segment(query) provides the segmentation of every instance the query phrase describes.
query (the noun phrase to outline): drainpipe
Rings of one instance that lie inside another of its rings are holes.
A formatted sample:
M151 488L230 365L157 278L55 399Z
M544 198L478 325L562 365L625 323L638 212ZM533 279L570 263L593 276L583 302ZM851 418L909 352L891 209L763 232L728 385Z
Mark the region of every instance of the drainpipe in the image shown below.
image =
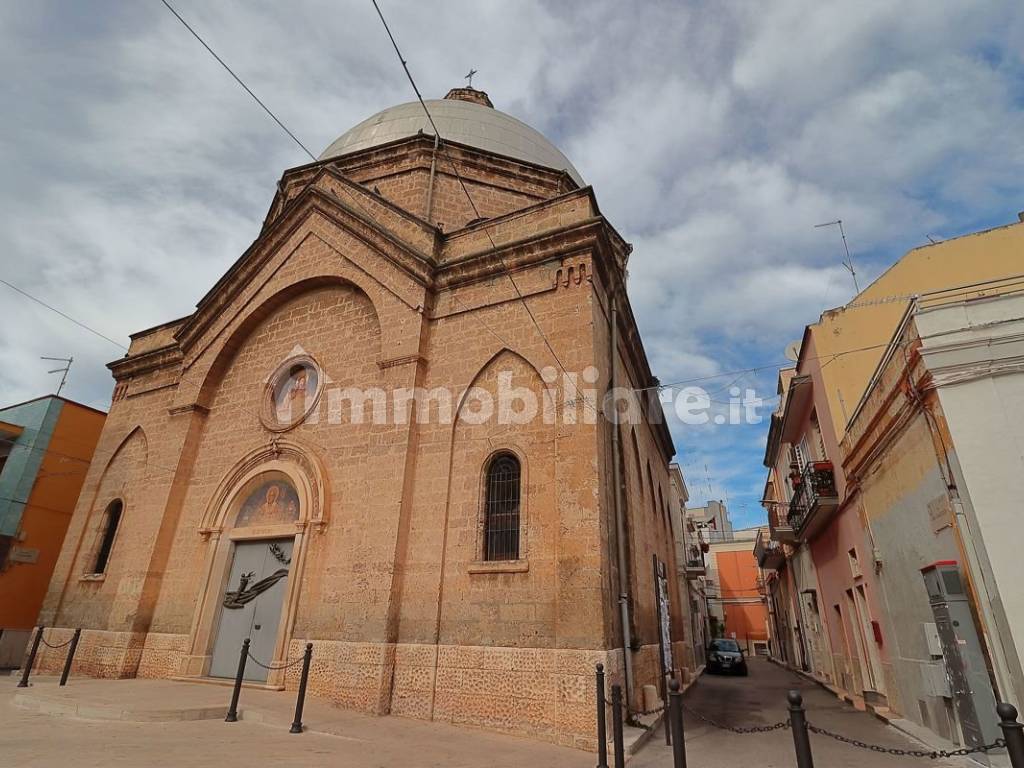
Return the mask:
M613 499L617 537L617 559L619 578L619 598L622 646L624 655L624 670L626 701L629 703L632 690L633 673L631 653L629 591L626 546L626 534L622 496L622 480L620 470L620 459L621 449L619 428L616 420L611 423L612 430L613 492ZM611 297L610 312L610 391L614 392L617 386L616 371L617 343L618 336L617 325L617 288Z
M425 220L431 224L432 203L434 190L434 184L436 169L437 152L439 147L439 137L435 135L430 170L429 179L425 209Z

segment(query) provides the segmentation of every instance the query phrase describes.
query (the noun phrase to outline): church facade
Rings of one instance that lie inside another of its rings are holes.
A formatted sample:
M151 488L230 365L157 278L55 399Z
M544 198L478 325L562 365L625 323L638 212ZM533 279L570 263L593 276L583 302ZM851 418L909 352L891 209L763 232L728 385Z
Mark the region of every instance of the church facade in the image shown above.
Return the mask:
M309 693L357 710L476 725L586 748L594 747L594 664L602 662L614 683L629 674L631 705L640 708L644 684L661 685L654 557L675 574L668 465L674 450L623 285L630 247L600 213L593 191L544 136L493 108L483 92L456 88L446 99L427 102L444 142L436 141L419 104L390 108L348 131L315 162L284 173L258 238L187 317L132 335L129 353L109 366L115 380L112 404L39 619L53 643L83 628L73 675L190 679L234 676L242 639L251 641L246 677L279 689L297 686L298 666L281 669L314 643ZM683 641L676 580L669 578L671 646ZM623 400L630 418L612 418L606 406L611 386L634 394ZM37 663L42 670L58 670L64 655L43 648Z

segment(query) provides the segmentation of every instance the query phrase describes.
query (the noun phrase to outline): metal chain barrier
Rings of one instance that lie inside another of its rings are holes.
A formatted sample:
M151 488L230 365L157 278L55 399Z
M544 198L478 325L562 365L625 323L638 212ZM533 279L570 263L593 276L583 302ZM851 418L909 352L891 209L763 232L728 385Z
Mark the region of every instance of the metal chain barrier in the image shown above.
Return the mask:
M766 733L786 729L792 733L798 768L814 768L809 734L814 733L853 747L881 754L933 760L956 757L964 757L1005 749L1013 768L1024 768L1024 726L1018 721L1018 709L1006 702L998 703L996 709L1003 735L991 743L949 750L939 749L913 749L873 744L833 732L808 722L801 692L794 688L787 693L789 718L772 724L752 726L734 726L724 724L695 710L683 703L679 683L673 679L670 683L670 705L653 711L665 710L672 736L673 764L676 768L685 768L686 764L683 712L714 728L736 734ZM615 768L625 766L623 730L623 714L629 707L623 700L622 686L616 684L611 686L611 700L606 699L604 668L602 664L596 664L598 760L597 768L608 768L605 711L611 706Z
M271 671L275 671L287 669L303 662L304 657L300 657L291 662L276 666L272 665L266 665L261 662L246 648L246 653L249 659L265 670Z
M720 723L692 709L684 704L683 707L684 711L713 727L739 734L763 733L790 728L792 723L789 719L768 725L760 726L731 726Z
M42 643L49 648L56 650L65 647L71 643L74 638L73 637L63 643L56 645L50 644L40 632L40 638Z
M650 710L635 710L627 706L627 714L630 716L647 716L661 713L666 711L667 707L664 703Z
M634 716L646 716L661 713L667 710L669 708L664 704L649 710L636 710L627 706L626 711L627 715ZM605 697L600 700L607 706L612 706L613 702Z
M991 744L981 745L974 747L966 747L954 750L918 750L886 747L881 745L872 744L838 734L812 724L808 721L807 728L812 732L858 748L889 755L934 759L965 756L1005 748L1007 743L1001 737Z

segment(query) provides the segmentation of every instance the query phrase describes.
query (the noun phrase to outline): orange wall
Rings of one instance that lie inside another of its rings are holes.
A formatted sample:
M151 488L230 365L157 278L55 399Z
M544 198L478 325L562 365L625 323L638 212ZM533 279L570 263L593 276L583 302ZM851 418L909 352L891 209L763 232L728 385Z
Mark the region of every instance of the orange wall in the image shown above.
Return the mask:
M40 550L36 563L11 563L0 576L0 627L11 629L30 629L34 626L52 574L106 415L65 400L23 514L20 529L24 539L16 544L20 547Z
M720 601L725 613L724 636L731 637L734 632L736 637L742 643L748 638L752 640L767 640L767 609L757 590L757 579L759 572L751 547L738 551L716 551L716 562L718 574ZM730 599L742 600L745 602L730 602Z

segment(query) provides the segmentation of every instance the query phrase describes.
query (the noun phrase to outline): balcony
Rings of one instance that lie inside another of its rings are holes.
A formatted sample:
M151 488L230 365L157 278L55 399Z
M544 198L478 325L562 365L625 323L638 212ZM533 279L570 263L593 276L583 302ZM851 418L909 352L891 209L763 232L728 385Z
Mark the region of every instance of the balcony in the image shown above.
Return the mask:
M706 575L706 567L701 546L699 544L686 544L685 550L684 565L685 575L687 579L694 579Z
M788 543L792 543L796 541L795 532L790 523L788 517L790 510L789 505L781 502L770 502L768 518L769 520L770 538L777 542Z
M768 537L763 530L758 533L753 552L760 568L768 570L777 570L781 569L785 562L785 557L782 546L779 542Z
M799 483L789 507L787 521L797 540L807 540L817 534L825 525L838 505L838 499L832 462L827 461L807 463L799 479Z

